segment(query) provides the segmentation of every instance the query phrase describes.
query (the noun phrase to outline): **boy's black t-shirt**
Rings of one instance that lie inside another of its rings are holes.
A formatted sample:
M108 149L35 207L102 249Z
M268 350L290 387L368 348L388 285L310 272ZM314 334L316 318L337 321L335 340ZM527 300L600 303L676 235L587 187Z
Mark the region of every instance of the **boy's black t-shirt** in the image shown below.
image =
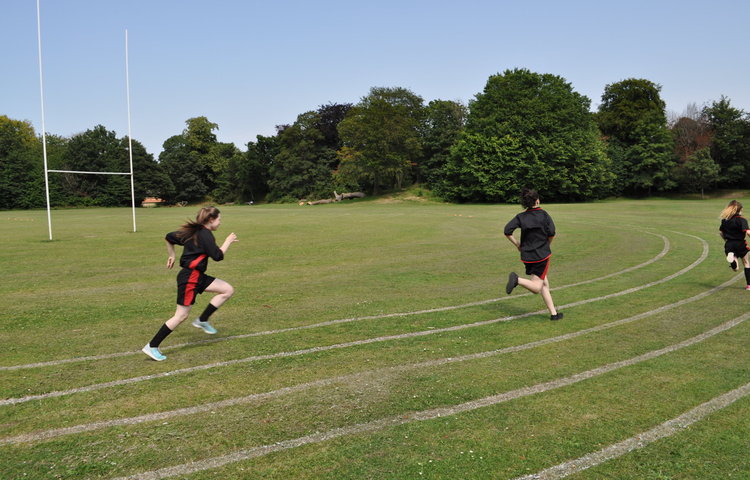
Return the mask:
M748 230L748 221L744 218L738 215L728 219L722 219L720 229L724 236L725 240L743 240Z
M532 208L518 214L504 227L504 235L512 235L515 229L521 228L521 261L527 263L539 262L548 258L551 254L549 239L555 236L556 232L554 223L548 213L540 208Z
M171 244L184 246L184 249L180 261L181 268L195 269L201 272L206 272L209 256L215 261L221 261L224 257L222 250L217 246L213 232L203 227L197 234L197 244L191 239L184 243L179 236L177 231L168 233L165 238Z

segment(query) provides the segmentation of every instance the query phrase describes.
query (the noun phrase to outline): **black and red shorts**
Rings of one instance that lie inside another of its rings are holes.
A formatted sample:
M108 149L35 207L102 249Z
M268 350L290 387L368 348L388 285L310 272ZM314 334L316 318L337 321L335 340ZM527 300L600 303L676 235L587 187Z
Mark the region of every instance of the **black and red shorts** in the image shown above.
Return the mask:
M216 279L216 278L194 269L183 268L177 275L177 304L185 306L190 306L194 304L197 295L203 293L208 286Z
M725 241L725 254L732 252L738 258L743 258L748 252L748 245L744 239L742 240L729 240Z
M538 262L524 262L525 267L527 275L535 275L543 280L545 279L549 268L550 257Z

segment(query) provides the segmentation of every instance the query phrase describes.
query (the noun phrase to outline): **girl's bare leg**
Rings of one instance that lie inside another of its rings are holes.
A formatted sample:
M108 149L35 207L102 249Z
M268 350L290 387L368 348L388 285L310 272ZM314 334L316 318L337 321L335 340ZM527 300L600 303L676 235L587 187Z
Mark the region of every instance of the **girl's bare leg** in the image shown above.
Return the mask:
M190 313L192 306L177 305L176 310L174 316L169 319L165 323L170 330L174 330L180 323L187 319Z
M218 308L233 296L234 292L234 288L227 282L217 278L207 287L205 291L217 294L209 301L214 307Z

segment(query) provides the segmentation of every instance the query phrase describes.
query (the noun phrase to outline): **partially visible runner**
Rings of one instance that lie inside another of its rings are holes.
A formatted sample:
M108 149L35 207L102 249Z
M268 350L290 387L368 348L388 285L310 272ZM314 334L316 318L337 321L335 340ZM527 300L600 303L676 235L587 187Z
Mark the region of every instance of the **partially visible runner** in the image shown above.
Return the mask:
M720 215L721 223L719 230L720 235L725 242L724 247L727 261L734 271L739 271L738 259L741 259L744 265L744 272L746 280L746 290L750 290L750 260L747 254L750 249L745 238L749 231L748 222L742 215L743 205L736 200L732 200L722 211Z
M221 247L217 246L213 232L217 230L221 223L220 211L214 207L203 207L197 214L195 222L187 222L177 231L168 233L165 238L168 254L167 269L173 268L175 261L175 245L180 245L184 247L180 262L181 270L177 276L177 306L174 316L164 323L150 342L143 347L142 351L154 360L161 361L166 359L159 349L161 342L181 323L187 319L198 294L206 292L216 293L200 316L191 323L210 335L218 332L208 321L210 316L233 295L234 289L229 283L205 274L209 257L216 261L221 261L232 243L237 241L236 233L229 233Z
M524 188L521 192L521 204L526 210L516 215L504 228L504 233L507 238L520 252L521 260L524 264L526 273L530 278L521 278L514 272L510 272L505 293L510 294L516 286L520 285L536 295L540 293L551 315L550 320L559 320L563 318L563 313L556 310L550 291L548 272L551 253L550 245L556 234L554 222L547 212L540 208L540 199L538 194L535 190ZM521 238L520 242L512 235L517 228L521 228Z

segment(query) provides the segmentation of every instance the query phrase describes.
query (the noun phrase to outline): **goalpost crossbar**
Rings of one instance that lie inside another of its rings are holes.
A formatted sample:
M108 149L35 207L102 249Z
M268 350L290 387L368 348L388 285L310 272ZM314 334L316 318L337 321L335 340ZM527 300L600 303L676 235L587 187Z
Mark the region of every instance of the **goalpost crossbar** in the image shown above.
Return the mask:
M54 170L50 169L46 172L61 173L84 174L112 175L132 175L132 172L104 172L84 171L62 170Z

